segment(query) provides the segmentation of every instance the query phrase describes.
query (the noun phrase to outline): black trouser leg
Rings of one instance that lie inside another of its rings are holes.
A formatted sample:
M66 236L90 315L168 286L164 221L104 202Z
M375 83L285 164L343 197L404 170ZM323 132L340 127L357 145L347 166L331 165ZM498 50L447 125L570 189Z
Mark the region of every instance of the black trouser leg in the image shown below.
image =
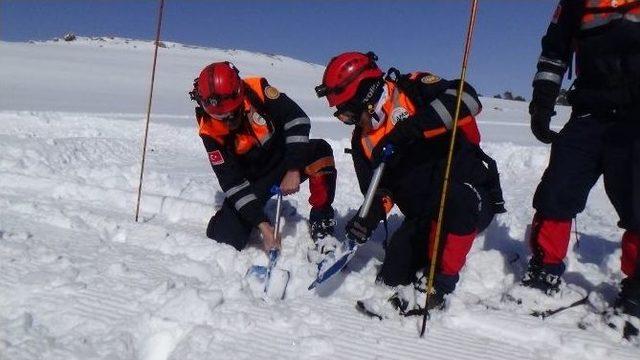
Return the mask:
M212 239L218 242L228 244L239 250L243 249L249 241L249 236L252 229L251 225L243 220L240 215L232 205L225 201L220 209L211 219L207 228L207 236ZM285 171L284 167L284 163L281 162L277 167L257 180L252 182L252 187L263 207L272 196L270 190L273 185L279 185Z
M584 210L589 192L602 172L602 163L603 133L605 129L603 122L592 115L587 115L583 117L574 113L571 119L562 130L558 138L552 145L550 161L536 190L533 201L533 206L543 218L547 218L559 220L570 220L578 213Z
M619 227L640 234L640 125L629 122L620 122L611 125L604 137L605 144L603 166L605 190L620 218Z
M405 285L410 284L414 278L415 272L426 265L426 246L428 238L429 230L428 224L424 221L419 221L416 219L405 219L401 226L394 232L390 239L386 248L385 256L381 271L381 276L384 283L390 286Z

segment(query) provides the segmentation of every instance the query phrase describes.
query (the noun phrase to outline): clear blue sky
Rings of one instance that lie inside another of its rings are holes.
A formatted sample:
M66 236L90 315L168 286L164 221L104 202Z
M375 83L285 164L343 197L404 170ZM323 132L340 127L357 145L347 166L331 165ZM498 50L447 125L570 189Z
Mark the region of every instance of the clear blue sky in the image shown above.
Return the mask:
M399 1L205 1L165 0L165 11L162 35L163 40L220 48L233 48L280 54L324 65L336 53L348 50L374 50L379 56L382 67L397 66L401 71L428 70L445 77L453 78L458 76L470 2L461 0ZM529 99L531 90L530 85L540 48L540 42L557 2L553 0L481 0L468 74L469 80L483 95L492 95L509 89ZM91 1L66 0L32 1L0 0L0 40L9 41L43 40L61 36L69 30L83 36L109 35L141 39L154 39L158 1L133 0Z

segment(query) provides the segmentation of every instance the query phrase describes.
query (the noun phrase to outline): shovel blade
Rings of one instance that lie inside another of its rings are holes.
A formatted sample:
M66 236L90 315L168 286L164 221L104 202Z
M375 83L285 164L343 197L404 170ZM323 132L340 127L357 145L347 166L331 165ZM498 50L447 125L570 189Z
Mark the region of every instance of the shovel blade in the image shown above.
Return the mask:
M265 284L263 295L263 299L268 300L280 300L284 299L287 287L290 277L290 272L286 270L282 269L274 268Z
M255 296L260 296L264 291L266 285L267 279L267 267L258 265L252 265L247 271L245 275L245 279L249 288L254 295Z
M249 288L255 297L259 297L266 301L273 300L283 300L290 277L290 272L286 270L277 268L272 268L270 271L268 267L259 265L252 265L247 271L245 275L245 280L247 281Z

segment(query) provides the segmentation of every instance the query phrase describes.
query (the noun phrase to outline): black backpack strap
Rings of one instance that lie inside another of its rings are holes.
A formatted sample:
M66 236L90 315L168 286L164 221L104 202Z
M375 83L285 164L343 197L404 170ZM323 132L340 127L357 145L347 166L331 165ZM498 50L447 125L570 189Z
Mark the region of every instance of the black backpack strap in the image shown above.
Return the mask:
M425 108L425 104L423 98L418 90L418 86L417 82L413 79L411 79L411 74L401 74L399 70L393 67L391 67L387 72L385 79L388 81L395 83L398 88L407 95L416 106L417 108L421 109Z

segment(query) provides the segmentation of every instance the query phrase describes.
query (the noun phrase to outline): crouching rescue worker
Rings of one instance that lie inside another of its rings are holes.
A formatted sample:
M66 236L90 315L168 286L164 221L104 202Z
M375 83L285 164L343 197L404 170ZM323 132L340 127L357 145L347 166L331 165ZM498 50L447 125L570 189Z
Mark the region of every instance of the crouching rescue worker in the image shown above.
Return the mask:
M621 267L624 277L615 307L619 312L640 318L640 59L640 1L589 0L583 1L562 0L559 4L542 42L542 49L533 83L533 95L530 107L532 133L543 143L552 143L550 160L534 196L533 203L536 213L533 219L530 241L533 255L522 284L552 294L559 292L570 236L572 218L584 210L589 192L602 174L605 190L619 217L618 226L623 229ZM559 133L550 130L549 126L564 75L572 61L575 52L577 78L567 96L573 110L570 120Z
M232 246L239 250L246 246L253 228L258 228L263 238L265 249L280 247L280 239L274 238L272 225L265 214L263 208L270 197L272 185L278 185L283 195L298 193L301 182L308 178L311 195L310 230L313 240L322 238L333 233L335 224L332 204L335 192L336 172L331 146L322 139L309 139L310 120L296 103L260 77L240 78L238 69L230 62L218 62L206 66L194 82L194 88L190 95L197 104L195 111L200 136L204 144L211 165L225 194L225 199L221 207L210 220L206 233L209 238Z
M363 219L356 214L346 225L347 237L364 244L395 203L404 216L402 224L386 242L384 260L377 280L397 290L418 280L416 272L428 265L427 248L433 243L437 215L455 107L458 81L449 81L427 72L419 72L403 75L393 68L388 71L386 78L376 63L377 57L372 53L347 52L334 57L327 66L320 86L315 88L319 97L326 96L329 104L337 109L334 115L345 124L354 126L351 142L353 160L361 191L365 195L374 171L381 161L382 148L392 144L394 151L387 164L369 215ZM456 144L448 200L446 206L441 251L437 257L437 273L434 280L436 293L430 297L429 309L445 307L445 295L453 292L459 279L459 275L475 237L489 225L495 213L505 212L495 162L479 148L480 135L474 118L482 108L474 89L465 83L459 122L460 132ZM402 299L401 313L420 308L403 309L409 299ZM412 306L424 306L414 301ZM424 282L419 289L424 293Z

